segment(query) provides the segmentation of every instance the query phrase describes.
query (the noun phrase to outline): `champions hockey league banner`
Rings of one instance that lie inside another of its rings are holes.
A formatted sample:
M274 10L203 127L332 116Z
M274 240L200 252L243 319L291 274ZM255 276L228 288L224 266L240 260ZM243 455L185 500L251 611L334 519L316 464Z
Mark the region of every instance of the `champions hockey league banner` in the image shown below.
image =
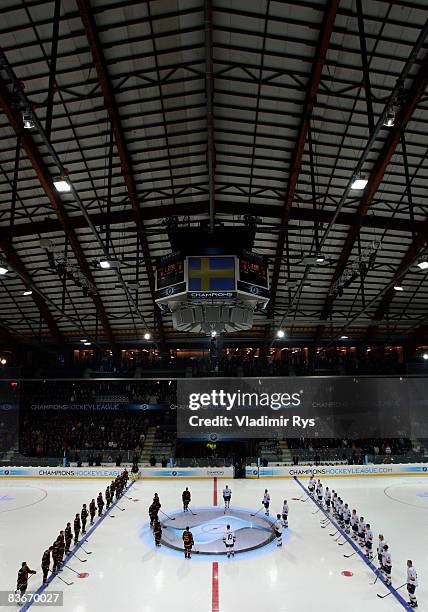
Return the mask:
M74 467L14 467L0 467L0 478L25 478L82 479L112 479L119 475L123 471L123 467L118 468L112 467L84 467L80 468ZM233 467L179 468L160 468L144 467L140 469L140 479L201 479L222 478L233 479Z
M248 438L345 438L349 439L374 438L428 438L428 379L420 377L368 377L318 377L185 379L178 381L177 396L177 435L181 438L210 440Z
M348 465L322 466L276 466L268 467L246 466L246 478L302 478L309 477L313 474L317 477L341 477L384 476L424 476L428 477L428 464L390 464L386 465L358 465L354 466Z

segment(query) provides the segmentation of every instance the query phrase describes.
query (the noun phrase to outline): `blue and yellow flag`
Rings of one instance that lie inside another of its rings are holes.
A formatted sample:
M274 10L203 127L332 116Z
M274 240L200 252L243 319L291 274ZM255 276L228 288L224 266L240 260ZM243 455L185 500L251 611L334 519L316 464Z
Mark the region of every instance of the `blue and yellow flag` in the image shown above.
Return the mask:
M188 262L189 291L231 291L235 290L235 257L204 256L206 257L189 257Z

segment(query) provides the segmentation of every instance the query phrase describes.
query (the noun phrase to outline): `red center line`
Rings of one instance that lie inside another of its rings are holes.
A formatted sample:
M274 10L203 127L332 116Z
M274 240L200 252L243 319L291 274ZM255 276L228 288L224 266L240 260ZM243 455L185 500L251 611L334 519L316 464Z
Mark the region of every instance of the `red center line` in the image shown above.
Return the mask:
M219 594L218 571L218 562L213 562L212 565L212 612L219 612ZM217 495L217 477L213 477L213 505L217 506L218 502Z
M212 612L219 612L219 596L218 573L218 562L213 562L212 567Z

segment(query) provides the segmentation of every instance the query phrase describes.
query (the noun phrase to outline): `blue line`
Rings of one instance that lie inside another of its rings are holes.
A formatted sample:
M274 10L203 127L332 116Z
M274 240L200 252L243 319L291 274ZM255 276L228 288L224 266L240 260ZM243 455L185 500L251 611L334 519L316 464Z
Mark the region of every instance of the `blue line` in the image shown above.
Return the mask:
M310 496L309 492L299 480L297 477L292 477L311 499L316 506L320 508L323 513L337 529L346 540L365 563L373 572L403 607L406 610L411 612L413 610L397 590L391 585L387 585L383 576L382 576L374 565L346 533L336 522L330 514L324 510L323 506Z
M102 516L98 518L97 522L89 530L82 538L70 551L64 559L62 567L66 567L67 564L72 558L78 550L82 547L84 542L90 537L120 500L121 498L115 500ZM45 591L45 590L58 575L51 573L46 584L42 584L36 592L38 596ZM18 612L24 612L29 609L33 602L26 602ZM129 491L130 489L136 481L132 481L124 491L124 493Z

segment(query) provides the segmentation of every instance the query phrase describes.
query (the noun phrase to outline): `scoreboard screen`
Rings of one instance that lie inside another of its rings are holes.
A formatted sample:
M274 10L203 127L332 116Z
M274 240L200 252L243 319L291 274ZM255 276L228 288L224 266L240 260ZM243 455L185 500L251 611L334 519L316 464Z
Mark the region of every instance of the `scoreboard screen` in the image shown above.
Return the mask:
M268 286L268 267L266 259L262 256L256 255L252 253L244 252L239 258L239 278L240 280L249 284L267 288Z
M184 282L184 259L180 253L172 253L174 254L159 258L156 267L156 286L158 290L166 287L172 286L179 283Z

